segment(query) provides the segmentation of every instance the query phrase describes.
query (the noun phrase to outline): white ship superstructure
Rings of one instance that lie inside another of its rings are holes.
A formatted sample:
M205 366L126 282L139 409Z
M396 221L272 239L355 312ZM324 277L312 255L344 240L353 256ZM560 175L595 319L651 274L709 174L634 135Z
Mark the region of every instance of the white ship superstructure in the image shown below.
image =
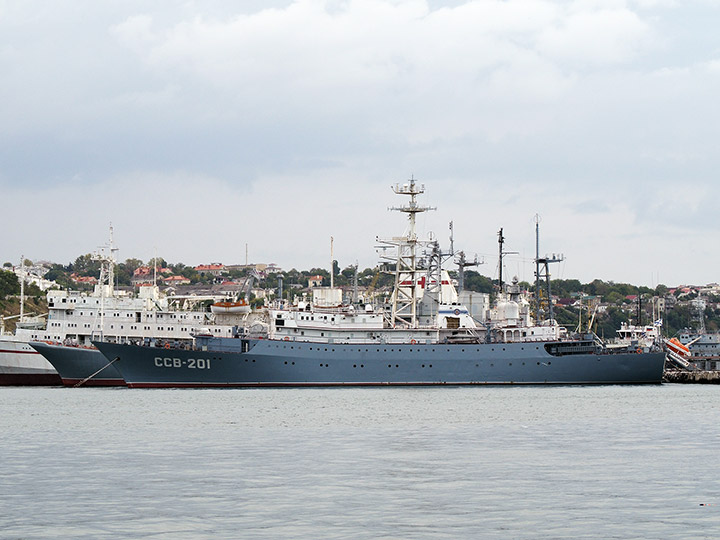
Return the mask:
M418 203L417 196L424 192L424 186L418 186L412 178L408 183L392 188L396 194L410 197L408 204L390 209L405 213L408 217L408 226L405 235L381 240L381 256L387 264L388 272L394 274L395 282L391 299L384 305L343 303L341 290L331 287L314 289L312 301L300 302L290 308L270 310L270 338L285 341L350 344L413 344L553 341L567 337L566 329L551 320L536 326L530 315L530 304L518 285L517 278L510 284L505 284L494 309L485 309L489 299L484 297L477 315L462 303L447 271L442 268L443 261L453 257L455 253L443 253L436 240L419 240L416 231L416 214L433 209Z

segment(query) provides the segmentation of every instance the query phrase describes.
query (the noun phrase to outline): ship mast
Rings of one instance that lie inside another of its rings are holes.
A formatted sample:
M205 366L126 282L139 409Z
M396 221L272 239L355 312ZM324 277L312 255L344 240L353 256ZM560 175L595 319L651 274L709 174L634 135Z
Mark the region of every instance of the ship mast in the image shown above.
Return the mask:
M505 255L518 254L518 252L514 251L504 251L503 247L505 242L505 238L503 232L503 228L500 228L498 233L499 255L499 292L501 295L504 291L503 272L503 259Z
M20 297L20 307L19 322L23 323L24 319L24 312L25 296L24 292L25 288L25 268L24 255L21 255L20 266L20 290L21 288Z
M105 299L107 295L114 296L113 286L114 280L114 267L116 262L115 255L118 249L114 244L112 223L110 225L110 236L109 243L104 246L101 246L99 251L94 254L92 259L101 262L99 285L101 298L100 309L100 341L104 336Z
M418 299L417 286L419 273L417 247L431 244L431 242L418 241L416 229L416 214L436 209L431 207L418 205L417 196L425 192L425 186L416 184L414 177L410 178L409 183L397 184L391 188L395 194L408 196L410 200L404 205L388 209L405 213L408 217L408 227L406 236L396 237L380 241L388 245L397 247L397 255L395 259L395 283L392 301L391 323L393 327L402 326L415 328L418 324L417 311L417 303Z
M541 309L541 280L544 279L546 283L546 290L548 306L548 319L553 321L554 317L552 303L549 264L562 262L564 259L563 255L558 255L546 256L543 258L539 258L539 227L540 217L537 213L535 217L536 231L536 257L535 261L536 265L536 317L538 322L540 321ZM541 266L543 269L541 272Z

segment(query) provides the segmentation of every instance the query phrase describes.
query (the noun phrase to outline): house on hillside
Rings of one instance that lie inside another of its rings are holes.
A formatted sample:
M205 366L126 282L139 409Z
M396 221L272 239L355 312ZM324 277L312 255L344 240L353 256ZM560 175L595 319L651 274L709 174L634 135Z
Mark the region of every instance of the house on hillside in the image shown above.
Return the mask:
M174 276L169 276L162 279L164 285L169 286L188 285L191 283L190 279L184 276L176 275L172 275Z
M207 265L199 265L193 268L202 276L211 275L218 278L222 273L228 271L224 264L218 263L212 263Z
M98 279L92 276L80 276L75 273L70 274L70 278L73 282L78 284L93 285L93 286L98 283Z
M168 267L156 268L158 269L148 266L141 266L136 268L131 279L131 282L133 286L137 287L144 284L152 284L155 280L156 271L158 276L162 281L162 276L172 275L172 271Z
M313 275L315 276L310 276L308 279L308 288L318 287L322 286L323 280L323 276L319 275Z

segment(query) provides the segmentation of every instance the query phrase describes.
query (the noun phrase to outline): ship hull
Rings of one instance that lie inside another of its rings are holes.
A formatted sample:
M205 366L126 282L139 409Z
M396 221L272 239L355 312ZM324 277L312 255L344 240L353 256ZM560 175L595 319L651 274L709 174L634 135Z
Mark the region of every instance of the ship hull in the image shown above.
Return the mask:
M76 386L82 382L82 386L125 386L125 382L120 374L98 350L93 348L65 346L60 344L50 344L38 342L30 342L31 346L48 360L58 373L63 385L68 386Z
M548 353L543 343L396 345L332 344L225 338L202 350L161 349L143 346L95 343L108 361L117 359L114 364L129 387L189 387L334 386L495 385L592 384L660 384L663 378L664 353L574 354L555 356Z
M54 368L49 364L45 358L34 350L25 341L8 340L2 339L0 343L0 386L56 386L61 384L60 377Z

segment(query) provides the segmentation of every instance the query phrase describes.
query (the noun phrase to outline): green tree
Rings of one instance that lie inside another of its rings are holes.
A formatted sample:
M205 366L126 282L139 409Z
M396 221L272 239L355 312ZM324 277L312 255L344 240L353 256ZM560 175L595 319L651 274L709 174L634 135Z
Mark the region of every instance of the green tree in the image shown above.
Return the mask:
M93 276L98 277L100 272L100 261L94 260L92 254L85 254L77 258L74 263L71 264L69 270L81 276Z
M149 260L147 264L152 269L155 265L159 269L163 268L168 266L166 261L161 257L154 257Z
M5 299L9 295L16 295L20 293L20 284L18 279L14 272L0 270L0 298Z
M495 287L493 281L489 278L478 273L478 272L471 270L466 270L464 274L464 287L466 290L491 294L495 292Z

